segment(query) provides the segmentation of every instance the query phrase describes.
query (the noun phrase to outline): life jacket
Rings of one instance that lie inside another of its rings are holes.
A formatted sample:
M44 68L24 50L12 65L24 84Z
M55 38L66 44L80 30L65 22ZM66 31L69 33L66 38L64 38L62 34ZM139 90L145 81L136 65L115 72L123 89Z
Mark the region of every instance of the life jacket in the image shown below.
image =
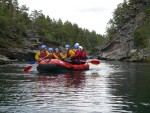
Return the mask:
M48 59L49 58L54 59L55 58L53 54L54 53L49 53Z
M80 51L82 52L81 59L84 59L84 61L87 57L87 55L85 51Z
M67 56L68 58L72 55L69 54L70 49L68 49L67 52Z
M56 53L54 54L59 58L61 58L60 52Z
M75 53L75 58L77 59L81 59L82 55L82 51L81 50L77 50Z
M42 51L41 53L40 51L40 56L38 57L43 58L47 55L46 51Z

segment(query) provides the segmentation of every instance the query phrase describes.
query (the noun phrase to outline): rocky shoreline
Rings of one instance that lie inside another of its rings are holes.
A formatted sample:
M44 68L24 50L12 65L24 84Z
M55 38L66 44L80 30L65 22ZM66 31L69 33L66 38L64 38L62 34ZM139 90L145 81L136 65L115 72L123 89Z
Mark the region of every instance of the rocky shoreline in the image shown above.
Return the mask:
M22 49L17 48L13 49L0 49L0 65L10 64L14 62L18 62L33 61L35 60L35 54L36 54L38 50ZM149 48L142 50L136 50L132 51L132 54L130 56L126 57L124 57L118 58L118 54L113 54L113 57L112 54L109 56L103 56L103 54L98 52L98 53L93 54L95 55L88 56L88 58L96 58L100 60L108 60L106 61L115 60L119 61L136 62L149 62L150 64L150 53L148 52L150 49L150 48L148 49Z
M12 60L5 56L1 55L0 56L0 65L9 64L15 61L16 60Z
M22 44L18 44L14 42L12 42L10 43L17 45L14 47L10 45L9 45L6 47L0 47L0 65L7 64L14 62L30 61L34 61L35 59L35 54L36 54L38 50L39 52L39 47L43 44L47 45L47 47L60 47L60 43L56 42L57 41L50 40L46 38L41 38L37 37L35 38L27 37L23 37L22 42Z
M0 65L9 64L13 62L25 61L36 60L34 59L35 53L38 51L34 50L27 50L29 49L25 50L21 50L17 48L18 49L13 50L9 49L6 50L6 49L1 50L0 59Z
M119 57L117 53L115 55L115 53L108 55L104 56L104 54L102 53L98 55L100 56L97 56L98 59L103 60L108 60L106 61L115 60L120 61L135 62L142 62L146 63L144 62L150 63L150 53L147 51L150 51L150 48L144 48L146 49L139 50L135 50L130 53L132 54L123 57Z

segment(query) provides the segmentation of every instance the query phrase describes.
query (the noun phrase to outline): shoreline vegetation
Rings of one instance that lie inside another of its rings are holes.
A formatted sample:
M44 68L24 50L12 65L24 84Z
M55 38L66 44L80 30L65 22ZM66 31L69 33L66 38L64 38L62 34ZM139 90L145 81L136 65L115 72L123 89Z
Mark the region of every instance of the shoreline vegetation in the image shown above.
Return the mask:
M33 60L35 54L37 50L39 50L40 45L44 44L48 47L56 47L63 48L65 44L69 44L72 46L77 42L81 45L83 46L86 51L95 51L97 46L102 44L105 40L103 36L99 34L97 34L94 30L90 32L88 29L84 29L80 27L75 23L74 24L68 21L64 22L63 23L61 19L57 20L53 19L48 16L43 14L41 9L40 11L36 10L32 11L30 14L28 13L29 9L27 6L23 5L19 7L18 0L0 0L0 51L0 55L4 58L0 58L1 62L5 61L6 63L10 58L10 60L23 61Z
M73 24L67 20L67 21L63 23L61 19L57 20L50 18L50 16L44 15L41 10L39 11L35 10L28 14L29 9L25 4L19 7L18 0L0 0L0 60L0 64L6 64L11 62L24 61L29 61L34 60L35 53L39 50L40 45L44 44L48 47L54 47L52 48L58 47L63 50L65 44L70 44L72 48L72 46L77 42L84 47L84 48L91 57L108 60L114 60L136 62L150 62L150 18L150 0L130 0L126 1L126 0L122 3L118 4L117 8L113 12L113 18L108 22L108 26L110 26L106 28L106 35L97 34L94 30L91 33L88 29L84 29L75 24Z

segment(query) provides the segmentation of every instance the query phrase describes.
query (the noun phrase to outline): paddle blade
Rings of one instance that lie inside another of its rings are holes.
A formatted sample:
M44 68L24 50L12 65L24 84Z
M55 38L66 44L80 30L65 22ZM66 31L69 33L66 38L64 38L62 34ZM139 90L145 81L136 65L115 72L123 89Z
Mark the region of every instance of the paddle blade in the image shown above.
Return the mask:
M37 62L35 61L29 61L29 64L35 64Z
M28 66L24 68L24 72L28 72L32 67L33 66Z
M90 60L89 63L97 65L100 64L100 60L94 59L92 60Z

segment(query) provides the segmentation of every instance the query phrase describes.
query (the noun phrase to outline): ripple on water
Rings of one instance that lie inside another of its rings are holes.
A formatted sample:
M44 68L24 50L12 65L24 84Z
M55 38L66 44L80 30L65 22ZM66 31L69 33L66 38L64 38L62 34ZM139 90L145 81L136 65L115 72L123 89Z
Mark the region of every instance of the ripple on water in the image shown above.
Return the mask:
M36 68L34 68L28 73L23 73L23 68L29 64L13 64L4 66L0 66L0 91L1 89L0 96L0 112L15 113L75 113L111 113L122 112L126 113L133 112L140 106L142 106L141 108L149 108L149 102L140 100L141 98L144 99L138 90L142 90L137 88L142 86L142 84L135 84L141 82L141 76L139 75L140 69L135 75L136 68L132 67L137 65L132 65L130 69L126 68L128 64L122 64L118 62L112 63L114 62L106 62L102 61L100 65L90 65L90 70L82 72L74 71L73 72L55 73L41 74L37 73ZM142 88L149 89L148 78L146 81L141 83L148 83ZM140 80L138 82L136 76L140 76ZM147 89L145 96L149 93ZM139 101L138 104L133 100ZM144 80L143 77L142 75L142 80ZM139 94L135 96L134 94ZM140 98L137 97L140 96Z

